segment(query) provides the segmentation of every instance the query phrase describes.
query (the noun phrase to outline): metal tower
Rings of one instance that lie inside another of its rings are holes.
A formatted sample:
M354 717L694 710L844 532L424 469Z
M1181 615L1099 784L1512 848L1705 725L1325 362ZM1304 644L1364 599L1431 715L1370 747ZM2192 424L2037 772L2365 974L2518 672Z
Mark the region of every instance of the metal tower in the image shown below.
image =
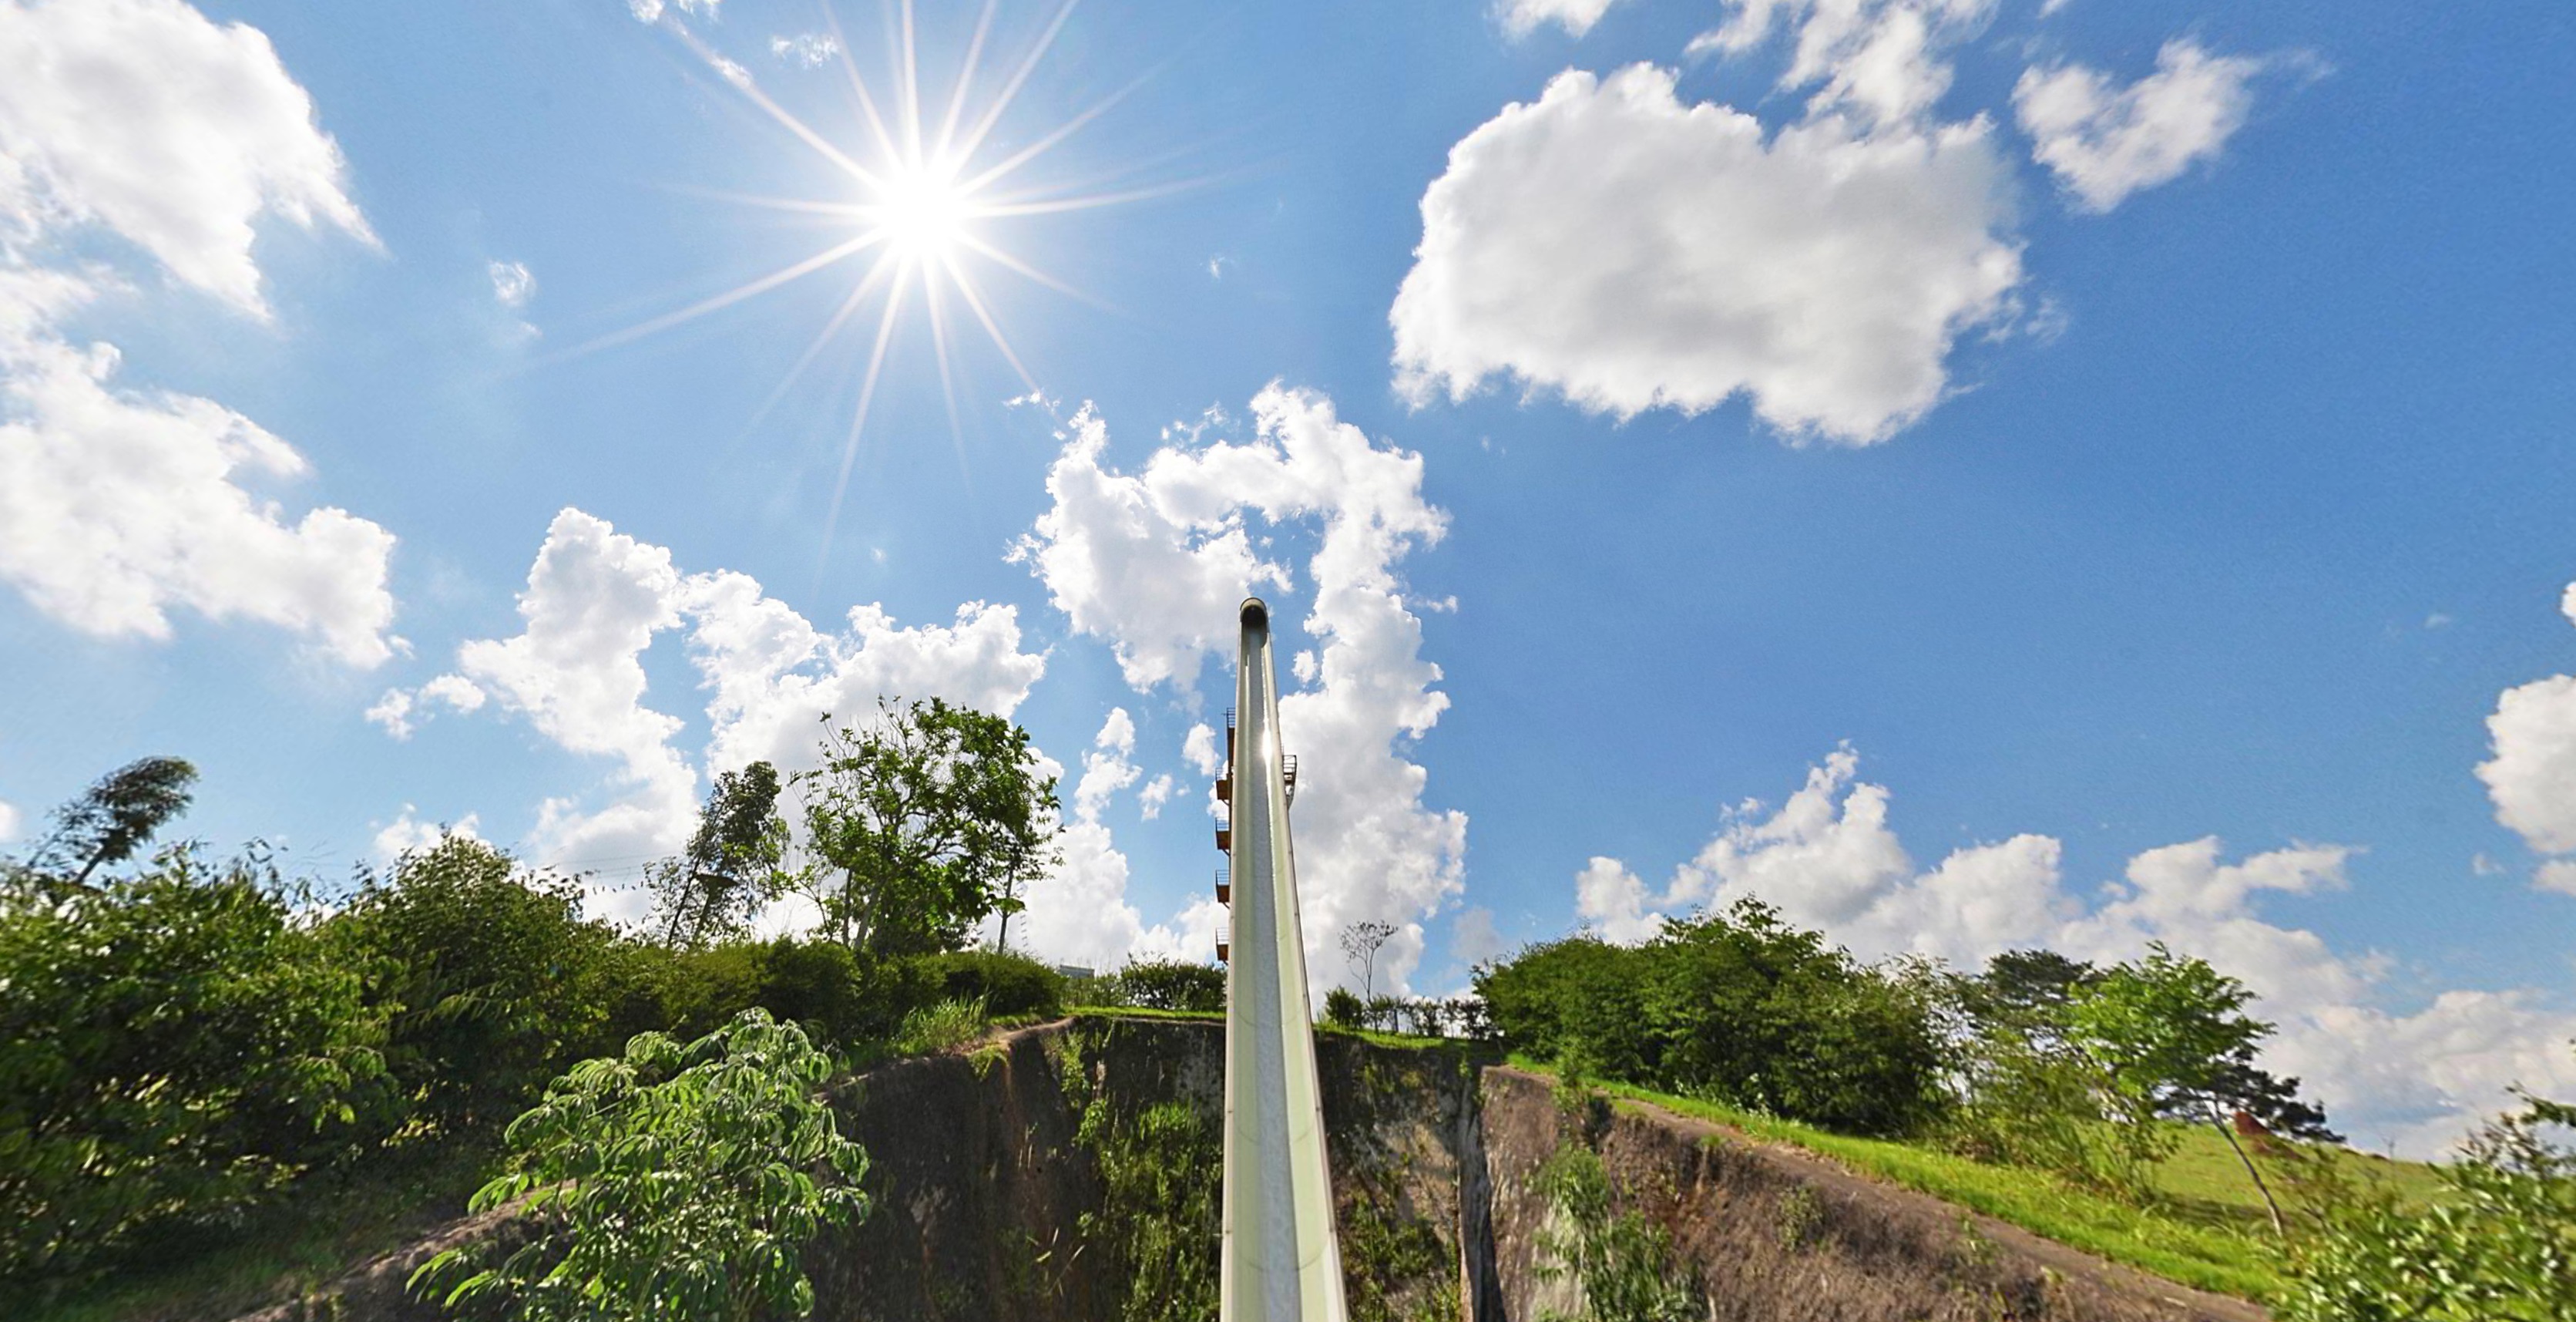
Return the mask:
M1242 604L1236 714L1228 729L1230 768L1218 795L1230 805L1230 828L1218 829L1219 846L1230 851L1230 879L1231 937L1219 950L1229 967L1220 1279L1220 1322L1347 1322L1323 1123L1288 816L1295 761L1280 753L1271 640L1266 604L1253 597Z

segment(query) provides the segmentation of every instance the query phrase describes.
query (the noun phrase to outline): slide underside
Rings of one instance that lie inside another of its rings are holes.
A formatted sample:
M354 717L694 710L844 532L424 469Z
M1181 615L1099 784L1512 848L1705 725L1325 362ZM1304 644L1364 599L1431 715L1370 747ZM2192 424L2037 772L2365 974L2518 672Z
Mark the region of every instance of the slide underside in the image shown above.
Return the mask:
M1277 729L1277 700L1267 608L1257 597L1243 603L1231 779L1231 921L1223 1173L1220 1296L1222 1322L1345 1322L1346 1313L1322 1117L1288 815L1288 781Z

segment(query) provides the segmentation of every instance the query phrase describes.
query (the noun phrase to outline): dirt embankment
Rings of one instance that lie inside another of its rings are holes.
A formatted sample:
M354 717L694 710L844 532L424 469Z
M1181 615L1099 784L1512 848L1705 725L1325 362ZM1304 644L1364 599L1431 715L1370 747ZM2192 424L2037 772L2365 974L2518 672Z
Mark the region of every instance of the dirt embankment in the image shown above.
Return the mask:
M1534 1185L1539 1166L1572 1142L1598 1152L1617 1208L1638 1211L1670 1234L1675 1267L1702 1282L1713 1319L2031 1322L2261 1322L2261 1310L2134 1273L1923 1196L1860 1178L1828 1162L1654 1109L1622 1107L1603 1122L1561 1111L1545 1079L1492 1065L1459 1048L1399 1049L1326 1036L1318 1048L1352 1322L1527 1322L1576 1302L1562 1276L1539 1271L1545 1227L1562 1214ZM1110 1238L1150 1222L1162 1242L1200 1243L1211 1265L1217 1248L1213 1213L1119 1206L1106 1172L1160 1159L1120 1124L1084 1126L1085 1111L1117 1121L1177 1105L1202 1141L1220 1132L1223 1026L1191 1021L1088 1019L1018 1031L976 1052L885 1065L835 1092L843 1127L870 1155L871 1215L816 1246L809 1259L821 1322L1118 1322L1144 1276ZM314 1298L256 1314L257 1322L433 1322L438 1310L402 1289L411 1267L449 1243L513 1233L507 1219L487 1217L451 1226L437 1239L372 1262Z
M1619 1210L1637 1212L1670 1235L1675 1258L1697 1273L1713 1319L1784 1322L2262 1322L2264 1311L2240 1300L2207 1294L2101 1260L1930 1197L1865 1178L1812 1154L1663 1110L1624 1103L1606 1112L1567 1115L1544 1078L1503 1067L1482 1074L1483 1133L1493 1188L1493 1251L1504 1296L1501 1317L1520 1322L1571 1303L1566 1286L1538 1271L1544 1227L1565 1234L1555 1208L1533 1187L1539 1167L1568 1143L1586 1144L1601 1156Z

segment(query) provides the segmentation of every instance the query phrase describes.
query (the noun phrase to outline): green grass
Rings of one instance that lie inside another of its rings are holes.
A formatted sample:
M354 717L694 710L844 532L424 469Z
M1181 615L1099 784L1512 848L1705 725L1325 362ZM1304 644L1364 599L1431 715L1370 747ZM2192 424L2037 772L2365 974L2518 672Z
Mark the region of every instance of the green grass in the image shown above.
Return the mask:
M1226 1018L1224 1012L1181 1011L1129 1006L1075 1006L1069 1008L1068 1014L1079 1020L1111 1020L1123 1018L1211 1023L1222 1024Z
M1908 1142L1846 1136L1709 1102L1613 1083L1600 1083L1601 1092L1727 1125L1760 1139L1789 1144L1835 1160L1857 1171L2011 1223L2049 1239L2201 1289L2264 1302L2283 1286L2278 1251L2259 1198L2222 1136L2207 1128L2184 1130L2177 1154L2154 1174L2158 1197L2148 1206L2135 1205L2075 1186L2043 1171L1987 1164ZM2384 1181L2408 1201L2422 1201L2439 1186L2432 1167L2347 1152L2337 1160L2353 1179ZM1553 1070L1518 1057L1514 1065L1553 1077Z
M403 1162L358 1173L343 1185L327 1174L311 1177L293 1196L255 1215L232 1233L146 1246L103 1278L48 1299L12 1296L0 1289L0 1315L29 1322L178 1322L231 1317L284 1300L336 1277L355 1263L411 1242L438 1224L463 1214L467 1200L484 1177L488 1155L477 1148L419 1152Z
M2184 1210L2218 1218L2234 1218L2249 1227L2268 1228L2268 1218L2260 1197L2225 1138L2206 1125L2179 1128L2180 1145L2174 1155L2156 1169L2151 1180L2158 1193ZM2421 1206L2439 1195L2444 1186L2436 1168L2424 1163L2398 1160L2348 1149L2330 1149L2337 1173L2356 1186L2380 1186L2395 1194L2402 1204ZM2293 1205L2271 1162L2255 1157L2286 1209Z

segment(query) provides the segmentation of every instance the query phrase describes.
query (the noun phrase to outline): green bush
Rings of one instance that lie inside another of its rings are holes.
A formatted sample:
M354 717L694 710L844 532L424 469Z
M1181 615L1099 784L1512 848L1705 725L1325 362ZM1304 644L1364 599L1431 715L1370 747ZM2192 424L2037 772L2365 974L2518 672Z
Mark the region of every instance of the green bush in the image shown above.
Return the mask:
M981 1000L994 1018L1031 1016L1053 1018L1062 1014L1066 997L1066 979L1050 966L1022 955L982 950L966 950L918 957L915 961L932 996L940 1000Z
M1937 1021L1937 989L1921 970L1864 966L1816 933L1787 926L1768 907L1745 900L1723 914L1668 922L1656 940L1626 948L1584 935L1536 947L1478 974L1476 984L1498 1030L1516 1047L1587 1075L1627 1081L1860 1134L1914 1133L1943 1115L1948 1098L1941 1084L1948 1058Z
M1321 1017L1326 1024L1350 1030L1359 1030L1365 1026L1368 1016L1368 1007L1357 994L1344 987L1337 986L1328 990L1324 999Z
M412 1282L459 1280L444 1293L447 1306L542 1322L616 1322L682 1318L710 1322L743 1322L783 1310L798 1318L812 1312L815 1294L800 1259L820 1230L864 1216L869 1203L858 1187L868 1164L860 1146L840 1135L832 1113L818 1095L834 1064L799 1028L750 1009L725 1028L685 1047L662 1034L640 1034L620 1057L588 1060L551 1084L543 1101L508 1127L515 1168L475 1194L478 1212L519 1200L538 1233L496 1266L472 1272L475 1249L448 1250L422 1266Z
M1111 979L1119 996L1118 1003L1159 1010L1210 1013L1223 1013L1227 999L1227 976L1223 969L1208 965L1178 961L1147 961L1128 964Z
M612 1010L621 1000L624 964L614 929L583 917L581 887L575 879L523 872L508 855L477 840L451 836L430 850L401 860L387 876L366 882L336 922L343 937L381 972L374 997L392 1017L387 1061L420 1124L442 1134L502 1123L525 1107L551 1077L572 1061L614 1049Z
M366 961L305 919L310 897L292 889L257 855L216 868L182 848L165 852L145 871L56 894L37 886L0 886L0 1278L69 1274L134 1241L146 1227L229 1222L272 1196L304 1168L344 1151L359 1137L361 1116L382 1106L384 1012L364 994Z
M2568 1322L2576 1317L2576 1151L2550 1137L2576 1125L2576 1106L2533 1100L2522 1111L2490 1122L2464 1144L2459 1160L2442 1170L2450 1189L2428 1207L2406 1207L2386 1192L2347 1200L2325 1214L2325 1227L2291 1255L2292 1287L2272 1310L2282 1322Z

